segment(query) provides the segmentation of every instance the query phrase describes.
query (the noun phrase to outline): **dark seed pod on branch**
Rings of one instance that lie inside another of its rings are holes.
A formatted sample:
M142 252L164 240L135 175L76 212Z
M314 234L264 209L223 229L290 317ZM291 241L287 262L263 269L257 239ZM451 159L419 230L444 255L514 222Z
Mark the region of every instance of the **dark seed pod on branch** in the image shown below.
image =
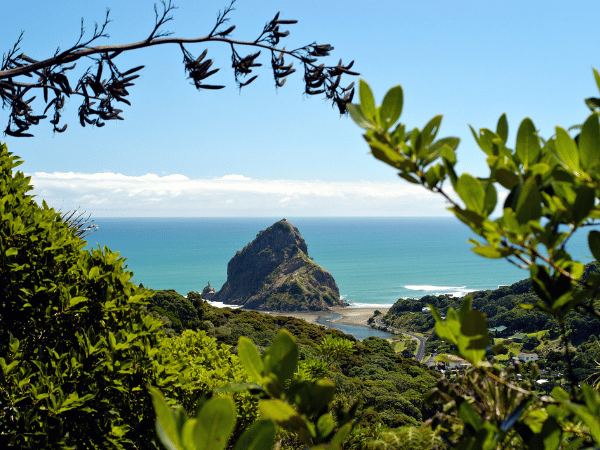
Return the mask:
M163 2L163 13L156 11L156 24L150 35L145 41L128 44L94 46L97 40L108 36L104 31L109 22L108 15L102 25L96 27L90 39L84 38L83 25L79 39L70 49L56 52L53 57L38 61L20 52L18 47L21 37L10 51L6 53L0 66L0 97L4 108L9 111L8 122L5 133L10 136L23 137L31 136L27 131L31 126L39 124L50 109L54 110L50 121L55 132L62 133L68 128L59 124L66 97L82 96L82 103L77 113L82 126L89 124L102 128L108 120L124 120L119 114L123 111L115 108L116 102L130 105L128 89L139 76L138 72L146 66L139 65L121 73L114 61L121 53L155 45L171 43L179 44L183 54L183 61L186 74L198 90L219 90L226 86L215 84L204 84L205 80L217 73L220 69L212 69L213 59L207 59L208 48L196 58L182 46L198 42L226 43L232 50L232 65L236 82L239 88L247 86L257 79L252 70L263 65L258 61L263 47L271 52L271 66L276 88L282 87L296 70L284 62L285 56L302 61L304 68L305 93L309 95L324 94L343 113L354 92L353 83L346 88L341 88L341 75L359 75L350 70L354 62L344 66L340 60L336 66L315 65L318 59L327 56L334 49L331 45L314 43L289 51L276 45L291 33L281 27L297 24L296 20L280 18L279 12L266 26L255 41L238 41L227 38L236 26L229 24L229 13L234 10L232 0L230 5L218 14L216 26L206 37L186 39L165 38L171 34L159 28L172 19L169 12L175 9L171 2ZM68 76L81 58L91 58L94 62L80 77L73 90ZM36 115L33 110L35 96L25 100L28 91L34 93L37 88L42 90L45 107L43 115ZM251 46L257 51L241 57L236 50L242 46ZM37 78L37 82L26 81Z

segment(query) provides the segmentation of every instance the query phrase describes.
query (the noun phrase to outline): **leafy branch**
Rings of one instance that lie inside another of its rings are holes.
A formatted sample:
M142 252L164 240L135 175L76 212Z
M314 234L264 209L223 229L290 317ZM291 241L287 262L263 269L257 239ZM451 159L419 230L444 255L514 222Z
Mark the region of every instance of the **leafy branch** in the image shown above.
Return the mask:
M128 90L139 76L142 65L123 71L118 69L115 59L122 53L157 45L176 44L181 48L185 71L192 84L198 89L218 90L226 86L206 83L205 80L221 69L210 69L215 61L206 59L208 48L196 58L184 45L217 42L227 44L231 49L231 59L236 83L239 89L252 83L259 75L253 75L253 69L262 65L257 60L262 48L271 52L271 64L276 87L284 86L288 76L295 72L291 64L285 65L284 56L288 56L300 62L304 66L305 94L310 95L324 94L343 115L354 94L354 82L344 88L340 84L342 74L354 76L359 74L350 70L353 64L343 65L341 59L336 66L316 65L319 58L328 56L333 49L332 45L312 43L291 51L278 46L281 40L289 35L289 30L282 31L280 26L296 24L297 20L284 20L279 18L279 13L267 23L256 40L236 40L231 37L235 24L223 29L229 22L235 0L219 14L215 25L207 36L188 38L171 37L173 33L163 29L164 25L173 20L172 12L177 8L171 1L161 0L162 11L155 4L155 24L148 38L138 42L114 45L96 45L100 39L109 37L106 31L109 22L109 10L101 26L96 24L90 38L85 40L85 30L82 19L80 35L76 43L65 51L58 49L52 57L38 61L21 52L23 32L14 45L3 57L0 67L0 97L2 101L2 108L9 111L8 123L4 131L6 135L17 137L31 137L30 128L52 115L51 122L54 132L63 133L68 127L60 123L66 99L75 96L84 97L78 111L80 124L101 127L109 120L123 120L118 103L130 104ZM94 62L75 83L71 71L81 58L91 58ZM36 95L29 98L27 94L41 91L46 105L42 114L36 113L32 105ZM240 47L252 47L259 51L245 55L238 53ZM34 82L28 80L35 76L39 78Z

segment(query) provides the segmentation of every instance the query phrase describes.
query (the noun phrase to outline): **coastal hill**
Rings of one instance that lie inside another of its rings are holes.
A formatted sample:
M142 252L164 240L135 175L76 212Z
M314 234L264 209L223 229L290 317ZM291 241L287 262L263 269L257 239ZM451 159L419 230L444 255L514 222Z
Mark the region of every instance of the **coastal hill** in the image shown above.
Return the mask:
M227 281L211 299L228 304L242 305L246 309L277 311L313 311L326 310L331 306L342 305L337 285L332 275L310 259L307 253L307 245L296 227L286 220L282 219L257 235L255 239L229 261L227 271Z

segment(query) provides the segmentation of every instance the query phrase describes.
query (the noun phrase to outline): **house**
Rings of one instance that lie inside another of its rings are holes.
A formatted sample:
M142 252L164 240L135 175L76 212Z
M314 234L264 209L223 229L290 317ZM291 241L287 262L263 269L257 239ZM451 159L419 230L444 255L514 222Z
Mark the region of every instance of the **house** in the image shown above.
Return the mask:
M449 370L460 369L465 369L470 368L471 364L465 360L455 355L448 354L441 357L442 360L445 364L445 368Z
M509 337L509 339L519 343L523 342L523 341L527 336L526 334L522 333L516 333Z
M501 326L500 326L488 329L489 332L499 336L503 335L504 331L508 328L507 327L503 325Z
M512 358L513 362L516 363L520 362L521 363L534 362L538 360L538 355L535 353L523 353L523 352L518 354L518 356Z
M538 360L538 355L535 353L519 353L517 357L518 359L524 363L529 362L534 362Z

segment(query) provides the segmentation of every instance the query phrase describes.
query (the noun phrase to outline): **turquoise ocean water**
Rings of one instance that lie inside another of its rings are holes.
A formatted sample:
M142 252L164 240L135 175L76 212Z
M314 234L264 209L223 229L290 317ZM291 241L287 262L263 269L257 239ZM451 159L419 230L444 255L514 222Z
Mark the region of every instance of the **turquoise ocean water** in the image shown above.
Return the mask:
M309 256L333 275L344 299L356 306L392 305L398 298L419 298L428 294L464 294L473 290L495 289L500 285L510 284L527 277L528 273L502 260L487 260L472 253L467 239L472 236L468 228L453 218L287 218L297 228L307 243ZM191 291L201 291L208 282L218 291L227 278L227 262L260 232L281 218L96 218L94 223L100 228L87 237L89 246L104 245L126 257L128 268L134 272L133 281L153 289L173 289L184 295ZM569 250L584 262L593 261L585 243L585 235L570 242Z

